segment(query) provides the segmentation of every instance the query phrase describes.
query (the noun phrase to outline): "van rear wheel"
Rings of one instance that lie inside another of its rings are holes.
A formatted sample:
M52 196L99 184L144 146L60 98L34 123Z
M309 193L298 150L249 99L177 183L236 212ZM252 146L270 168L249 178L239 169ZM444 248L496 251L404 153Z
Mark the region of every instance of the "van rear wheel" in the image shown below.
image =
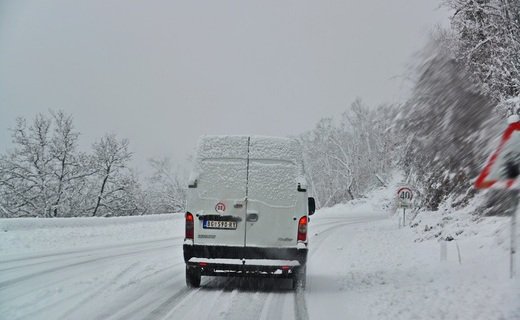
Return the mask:
M293 281L292 286L294 290L299 290L305 289L306 283L306 266L302 266L297 270L296 271L293 277Z
M186 266L186 286L196 288L200 286L201 278L201 273L199 269L197 268L191 267Z

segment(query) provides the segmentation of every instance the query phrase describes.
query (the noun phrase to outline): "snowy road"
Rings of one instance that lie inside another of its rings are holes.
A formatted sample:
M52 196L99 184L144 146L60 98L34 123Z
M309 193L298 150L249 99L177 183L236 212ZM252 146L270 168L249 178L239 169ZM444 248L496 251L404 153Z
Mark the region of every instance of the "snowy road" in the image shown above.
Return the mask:
M436 238L426 239L414 230L424 229L425 220L416 228L398 228L396 217L388 217L381 208L384 201L382 194L378 200L362 201L319 211L311 219L309 227L310 250L308 260L307 287L304 292L293 292L290 281L204 277L199 289L188 289L185 285L182 251L183 215L110 218L30 219L9 219L0 221L0 319L121 319L417 319L520 319L520 281L508 279L507 220L496 218L472 227L465 226L464 238L448 243L446 259L439 259L439 243ZM460 248L461 258L460 263L454 244Z
M187 289L184 282L184 265L182 257L182 236L172 238L63 251L46 254L39 253L0 260L0 314L7 319L199 319L308 319L305 293L290 290L290 281L203 277L201 289ZM309 282L320 269L320 253L332 246L330 237L337 233L346 233L351 225L370 222L382 217L358 217L312 219L312 245L309 258Z

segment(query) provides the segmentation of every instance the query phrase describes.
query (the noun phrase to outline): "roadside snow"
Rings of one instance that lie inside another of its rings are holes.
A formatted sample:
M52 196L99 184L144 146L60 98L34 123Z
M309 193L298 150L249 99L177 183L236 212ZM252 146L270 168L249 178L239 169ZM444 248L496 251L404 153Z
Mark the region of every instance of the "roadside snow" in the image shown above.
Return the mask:
M105 218L101 217L69 218L54 218L50 219L30 218L0 219L0 256L5 257L6 255L35 253L73 249L97 246L103 246L121 243L129 243L150 240L171 238L177 236L183 237L183 214L164 214L159 215L117 217Z
M520 269L515 279L509 279L509 217L473 218L471 207L457 212L448 207L437 212L423 212L406 228L398 228L398 217L393 210L392 200L395 190L391 187L376 190L365 198L318 211L311 219L309 226L310 249L307 268L307 288L304 294L294 295L289 289L242 288L232 280L204 278L201 290L188 290L184 283L184 263L182 253L183 223L182 214L135 217L46 219L0 219L0 260L3 270L0 274L0 314L11 315L10 319L38 317L42 319L72 318L157 319L220 319L253 317L262 319L287 318L303 314L313 319L520 319ZM446 243L446 256L441 259L441 239L449 235L455 239ZM70 253L45 255L41 253L59 250ZM99 246L99 250L77 250L77 248ZM27 255L24 259L12 259L13 255Z
M368 198L322 210L312 219L318 223L325 220L349 217L351 221L379 213L386 217L369 223L354 223L329 235L318 233L311 240L311 244L317 242L320 237L327 236L329 247L320 246L315 255L310 258L307 290L309 314L310 318L333 318L339 315L346 319L520 319L520 269L517 264L517 278L509 279L509 218L499 217L475 219L471 214L471 207L459 212L423 212L412 222L413 228L398 228L398 214L391 214L393 193L390 189L381 189L370 194ZM441 258L441 243L438 239L452 233L457 241L446 242L446 255ZM449 216L444 225L434 223L442 220L442 216ZM434 228L424 231L427 224L434 224Z

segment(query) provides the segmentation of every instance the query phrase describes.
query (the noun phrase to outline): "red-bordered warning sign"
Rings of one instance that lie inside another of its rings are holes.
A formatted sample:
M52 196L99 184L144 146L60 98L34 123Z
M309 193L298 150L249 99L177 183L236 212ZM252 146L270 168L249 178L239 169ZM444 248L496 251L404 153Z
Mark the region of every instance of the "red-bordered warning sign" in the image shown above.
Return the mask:
M219 213L224 213L226 209L226 207L224 203L222 202L218 202L220 203L217 203L215 207L215 211Z
M504 132L498 147L494 153L489 158L484 168L478 177L475 183L476 188L483 189L489 188L498 189L518 188L518 177L520 173L520 122L515 122L510 124Z
M408 187L400 187L397 192L398 197L402 199L412 200L413 198L413 191Z
M398 188L397 193L397 203L398 207L405 208L409 208L412 206L413 192L411 188L406 186L402 186Z

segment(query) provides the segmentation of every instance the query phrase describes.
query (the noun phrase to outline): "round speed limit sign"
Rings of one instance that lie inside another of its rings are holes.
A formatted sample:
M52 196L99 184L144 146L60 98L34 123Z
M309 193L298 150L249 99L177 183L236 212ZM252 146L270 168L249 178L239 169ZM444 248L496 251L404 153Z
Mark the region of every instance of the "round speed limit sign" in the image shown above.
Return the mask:
M411 207L413 196L413 192L411 188L407 187L400 187L397 192L398 203L400 207Z

